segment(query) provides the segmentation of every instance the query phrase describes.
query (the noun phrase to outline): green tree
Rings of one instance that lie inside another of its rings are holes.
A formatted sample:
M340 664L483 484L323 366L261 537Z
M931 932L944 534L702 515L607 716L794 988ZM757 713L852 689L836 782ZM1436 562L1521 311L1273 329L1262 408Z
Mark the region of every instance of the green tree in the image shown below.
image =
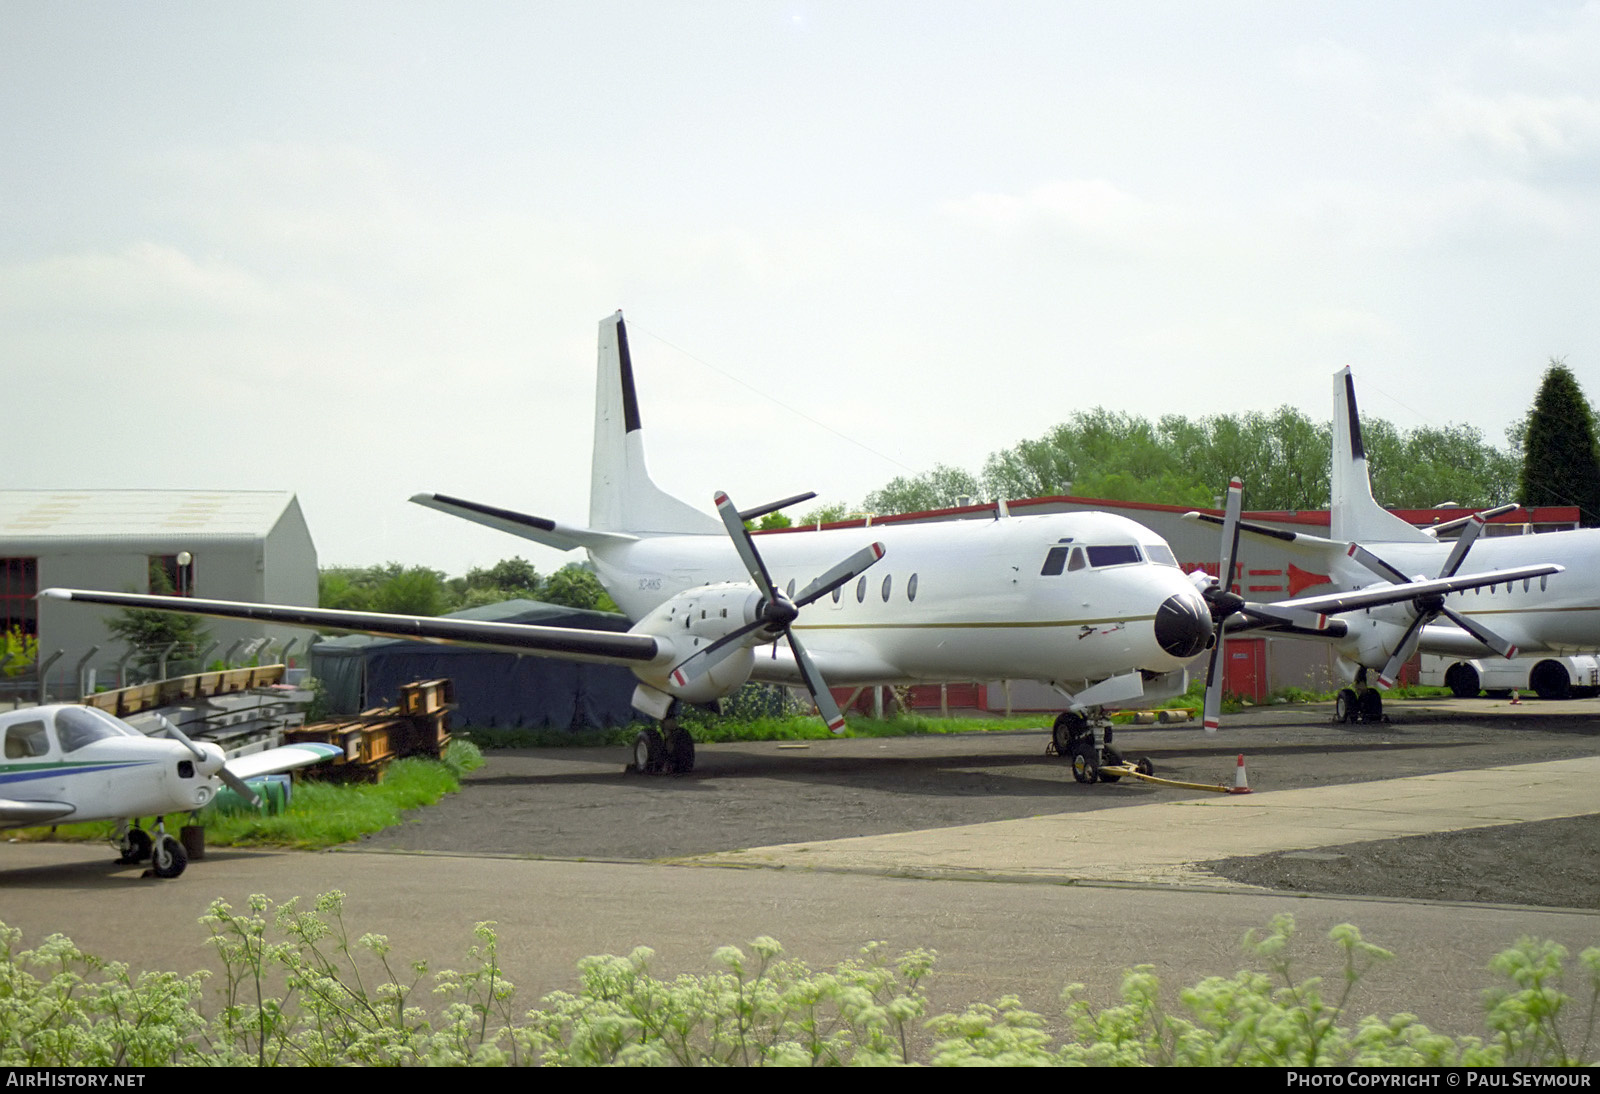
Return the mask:
M1597 453L1593 416L1574 375L1562 360L1552 359L1527 420L1520 483L1522 504L1529 506L1552 505L1577 505L1583 526L1600 525L1600 457Z
M172 658L180 660L196 657L207 638L204 619L198 616L139 609L124 609L107 618L105 625L109 634L137 652L136 663L147 670L158 666L162 654L169 646L173 648ZM172 595L174 590L165 569L153 559L148 569L149 592L161 595Z
M618 612L619 608L607 593L594 573L578 563L572 563L555 572L544 584L540 598L548 603L599 611Z
M323 569L319 574L319 603L321 607L435 617L455 608L457 599L448 586L443 572L420 566L406 567L396 561L384 565L361 568L343 567Z
M887 515L953 507L959 504L963 497L975 500L982 497L982 490L978 479L967 471L941 464L918 476L896 478L880 489L867 495L863 502L864 508L876 514Z
M851 514L851 508L848 503L839 502L819 507L802 514L797 520L798 525L814 527L820 523L824 524L848 520Z

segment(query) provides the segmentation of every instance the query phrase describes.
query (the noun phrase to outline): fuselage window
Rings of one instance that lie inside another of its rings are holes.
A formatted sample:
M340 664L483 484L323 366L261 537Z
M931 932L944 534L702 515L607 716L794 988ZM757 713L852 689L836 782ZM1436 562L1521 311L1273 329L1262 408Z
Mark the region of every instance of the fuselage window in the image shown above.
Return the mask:
M864 603L866 592L867 582L864 576L859 579L856 592L858 603Z
M1130 564L1142 561L1138 548L1133 545L1106 545L1104 546L1091 546L1087 548L1090 565L1096 568Z
M45 723L41 721L28 721L11 726L5 732L4 753L5 759L16 760L46 755L49 749Z
M906 589L908 601L914 601L917 593L918 579L918 575L914 572L908 580Z
M1163 544L1161 545L1145 545L1145 552L1152 562L1159 564L1179 568L1179 564L1170 548Z
M1042 576L1058 576L1063 572L1070 548L1063 546L1058 546L1050 549L1040 572Z
M1083 569L1087 565L1082 548L1074 547L1072 551L1069 563L1067 567L1069 572L1077 571Z
M834 604L838 604L841 600L842 586L833 588L831 595L832 601Z
M889 601L892 588L892 575L885 575L881 588L881 592L882 600L886 603Z

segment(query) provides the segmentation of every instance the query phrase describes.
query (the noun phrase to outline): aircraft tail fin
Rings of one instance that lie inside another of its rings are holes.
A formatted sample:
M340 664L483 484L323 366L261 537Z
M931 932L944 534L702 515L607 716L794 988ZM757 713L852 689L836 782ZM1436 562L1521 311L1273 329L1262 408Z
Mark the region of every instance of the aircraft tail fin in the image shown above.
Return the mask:
M1432 542L1431 537L1380 506L1373 497L1357 407L1351 370L1347 367L1334 375L1334 410L1331 476L1330 536L1334 541L1349 542L1397 541L1406 542Z
M642 431L625 326L620 310L600 322L589 526L595 530L647 534L724 534L719 520L662 491L650 478L645 461Z

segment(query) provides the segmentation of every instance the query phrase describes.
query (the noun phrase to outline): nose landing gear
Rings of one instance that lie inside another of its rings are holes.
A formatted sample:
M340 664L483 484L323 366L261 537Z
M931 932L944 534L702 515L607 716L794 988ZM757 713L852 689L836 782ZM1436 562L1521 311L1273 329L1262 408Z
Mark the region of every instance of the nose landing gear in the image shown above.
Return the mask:
M1070 761L1075 781L1087 784L1097 782L1115 783L1123 777L1121 773L1106 769L1127 767L1127 762L1113 744L1114 729L1110 722L1102 718L1104 745L1097 747L1094 723L1085 715L1067 710L1058 715L1052 729L1052 739L1047 751ZM1140 758L1132 767L1141 774L1150 775L1155 771L1149 758Z

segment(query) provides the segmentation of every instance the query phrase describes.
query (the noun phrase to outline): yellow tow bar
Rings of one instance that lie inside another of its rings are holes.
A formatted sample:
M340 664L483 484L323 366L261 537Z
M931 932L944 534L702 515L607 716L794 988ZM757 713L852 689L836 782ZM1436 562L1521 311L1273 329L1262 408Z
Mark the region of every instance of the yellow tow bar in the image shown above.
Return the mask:
M1205 784L1166 779L1142 773L1132 764L1105 765L1099 769L1102 774L1110 774L1114 776L1136 778L1161 786L1229 794L1246 794L1252 792L1247 785L1230 787L1220 784Z

